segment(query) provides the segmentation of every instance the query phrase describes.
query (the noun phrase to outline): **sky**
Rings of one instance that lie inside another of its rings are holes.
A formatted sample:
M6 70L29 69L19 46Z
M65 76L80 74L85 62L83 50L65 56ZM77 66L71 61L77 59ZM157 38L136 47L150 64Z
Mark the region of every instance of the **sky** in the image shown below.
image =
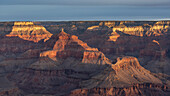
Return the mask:
M91 21L98 20L149 20L170 20L170 0L0 0L0 21L71 21L71 20L75 21L84 20L82 21L91 20Z
M25 5L34 5L32 4L41 5L141 5L156 6L169 6L170 4L170 0L0 0L1 3L0 4L3 5L10 5L8 4L15 5L20 5L18 4Z

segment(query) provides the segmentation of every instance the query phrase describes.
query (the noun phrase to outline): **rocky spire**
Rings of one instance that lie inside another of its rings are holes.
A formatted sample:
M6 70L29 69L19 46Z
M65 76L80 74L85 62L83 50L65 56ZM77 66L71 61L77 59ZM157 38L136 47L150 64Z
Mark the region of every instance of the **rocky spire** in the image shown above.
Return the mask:
M64 32L64 28L62 28L62 32Z
M62 36L68 36L69 34L68 35L65 31L64 33L64 29L63 27L61 31L58 35L59 37Z

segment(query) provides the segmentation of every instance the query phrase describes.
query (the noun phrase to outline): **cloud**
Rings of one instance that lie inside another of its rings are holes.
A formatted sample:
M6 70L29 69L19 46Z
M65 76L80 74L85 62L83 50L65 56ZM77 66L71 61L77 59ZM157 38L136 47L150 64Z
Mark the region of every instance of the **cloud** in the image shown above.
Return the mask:
M0 2L0 5L150 5L159 6L166 5L170 5L170 0L0 0L1 4Z

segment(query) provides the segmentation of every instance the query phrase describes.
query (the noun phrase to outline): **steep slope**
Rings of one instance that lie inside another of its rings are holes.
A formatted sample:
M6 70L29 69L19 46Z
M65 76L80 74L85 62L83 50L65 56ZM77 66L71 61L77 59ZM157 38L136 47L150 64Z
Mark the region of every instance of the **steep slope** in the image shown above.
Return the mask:
M57 35L56 40L56 41L52 50L43 52L40 54L40 58L35 62L17 72L10 75L9 76L10 80L15 82L23 91L32 94L67 94L72 90L77 88L80 81L90 78L90 74L92 74L101 70L107 67L107 64L111 64L109 60L109 59L106 58L102 52L98 51L98 49L89 47L88 45L80 40L79 40L77 36L71 36L63 31ZM53 37L52 42L54 39ZM46 41L49 42L51 41Z
M0 53L3 53L0 55L5 54L9 54L7 53L15 54L23 52L27 50L32 49L39 47L40 47L40 45L31 41L24 40L18 37L9 37L3 36L5 37L0 38L0 42L1 46L0 49Z
M169 21L134 22L132 21L110 21L84 22L79 21L75 22L33 22L15 22L13 27L14 31L10 31L12 27L13 23L10 23L9 27L3 22L4 26L0 26L0 33L4 34L0 36L0 73L8 77L9 80L15 82L15 87L8 90L0 91L1 96L15 94L13 95L27 95L33 94L36 96L39 94L40 96L45 95L60 95L87 96L91 95L98 96L118 96L123 95L134 96L138 95L151 96L169 96L170 91L169 88L170 83L169 78L170 71L169 70L170 46ZM54 35L49 36L47 31L43 26L54 33ZM65 28L66 32L60 32L61 28ZM3 85L3 81L0 85L5 88L6 84ZM2 80L8 83L8 80L2 78ZM122 57L124 56L134 56L138 58L131 57ZM117 64L110 64L113 63L117 61ZM122 58L114 59L121 56ZM2 36L7 33L9 35ZM8 33L11 32L11 36ZM138 61L138 60L140 60L140 65Z
M52 35L51 33L46 30L43 26L38 25L34 25L33 22L14 22L14 27L13 25L12 31L11 33L6 35L6 36L10 37L17 36L25 40L31 41L38 42L43 39L44 41L44 42L49 39Z
M79 95L115 95L113 96L122 95L148 95L146 94L155 95L167 95L166 92L167 89L168 91L168 87L165 87L165 89L162 89L162 81L152 75L149 71L145 69L141 66L140 65L137 59L138 58L130 57L123 57L120 61L118 57L118 59L117 63L108 67L103 71L101 71L101 73L96 74L93 76L88 80L86 80L80 83L81 89L74 90L70 95L78 96ZM156 90L160 92L160 93L157 92L153 93L151 92ZM145 92L147 91L143 91L147 89L149 91ZM164 92L163 92L159 90L164 90Z
M123 87L128 86L132 84L148 83L152 83L161 84L161 81L157 78L152 75L151 75L149 71L145 69L141 66L140 65L137 59L138 58L132 57L124 57L120 60L118 60L116 64L112 65L106 69L101 73L93 77L92 78L90 82L90 80L84 83L85 84L89 85L88 87L92 88L95 87L105 88L116 87ZM92 84L87 84L90 83Z
M18 96L22 95L22 91L15 85L14 84L14 83L9 81L4 74L0 74L0 96Z
M58 65L60 64L47 57L43 57L45 58L40 58L39 60L27 67L28 68L34 69L37 70L61 70L60 66Z
M14 25L13 22L0 22L0 37L2 35L9 34L12 30L12 26Z
M162 60L156 59L157 60L154 59L149 61L144 67L152 72L157 73L169 74L168 75L170 74L170 69L169 71L170 66L170 64L169 66L170 60L167 58L166 58Z
M156 22L156 23L152 25L146 24L141 25L143 26L133 26L135 25L131 26L126 26L126 23L123 23L118 26L114 26L113 28L113 32L121 31L120 32L130 35L139 36L143 37L141 36L158 36L166 34L170 25L170 23L167 21L163 22L159 21L161 22Z
M77 86L77 82L81 81L80 80L75 78L71 78L67 77L66 70L65 69L60 67L58 63L49 58L45 57L46 58L41 58L37 61L31 64L27 67L20 70L20 71L13 74L10 74L8 77L9 80L14 81L19 88L23 91L30 94L63 94L67 93L71 90L75 89Z
M98 49L96 48L92 48L87 45L87 43L82 42L84 41L79 40L77 36L73 35L72 36L66 33L62 30L63 31L56 36L58 36L58 40L56 41L54 45L53 50L47 51L40 54L40 57L46 57L44 56L52 57L56 57L66 59L68 57L72 57L78 59L82 59L82 63L86 63L103 64L108 64L110 63L108 59L106 58L102 52L98 51Z

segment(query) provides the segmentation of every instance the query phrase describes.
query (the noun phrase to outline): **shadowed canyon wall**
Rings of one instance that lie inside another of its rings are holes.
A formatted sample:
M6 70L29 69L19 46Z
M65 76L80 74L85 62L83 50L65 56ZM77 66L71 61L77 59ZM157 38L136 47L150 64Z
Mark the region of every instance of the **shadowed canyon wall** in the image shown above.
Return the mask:
M0 96L35 96L43 95L56 96L95 96L141 95L144 96L170 96L170 70L169 72L170 64L170 21L75 21L71 22L0 22L0 80L4 82L0 82Z

